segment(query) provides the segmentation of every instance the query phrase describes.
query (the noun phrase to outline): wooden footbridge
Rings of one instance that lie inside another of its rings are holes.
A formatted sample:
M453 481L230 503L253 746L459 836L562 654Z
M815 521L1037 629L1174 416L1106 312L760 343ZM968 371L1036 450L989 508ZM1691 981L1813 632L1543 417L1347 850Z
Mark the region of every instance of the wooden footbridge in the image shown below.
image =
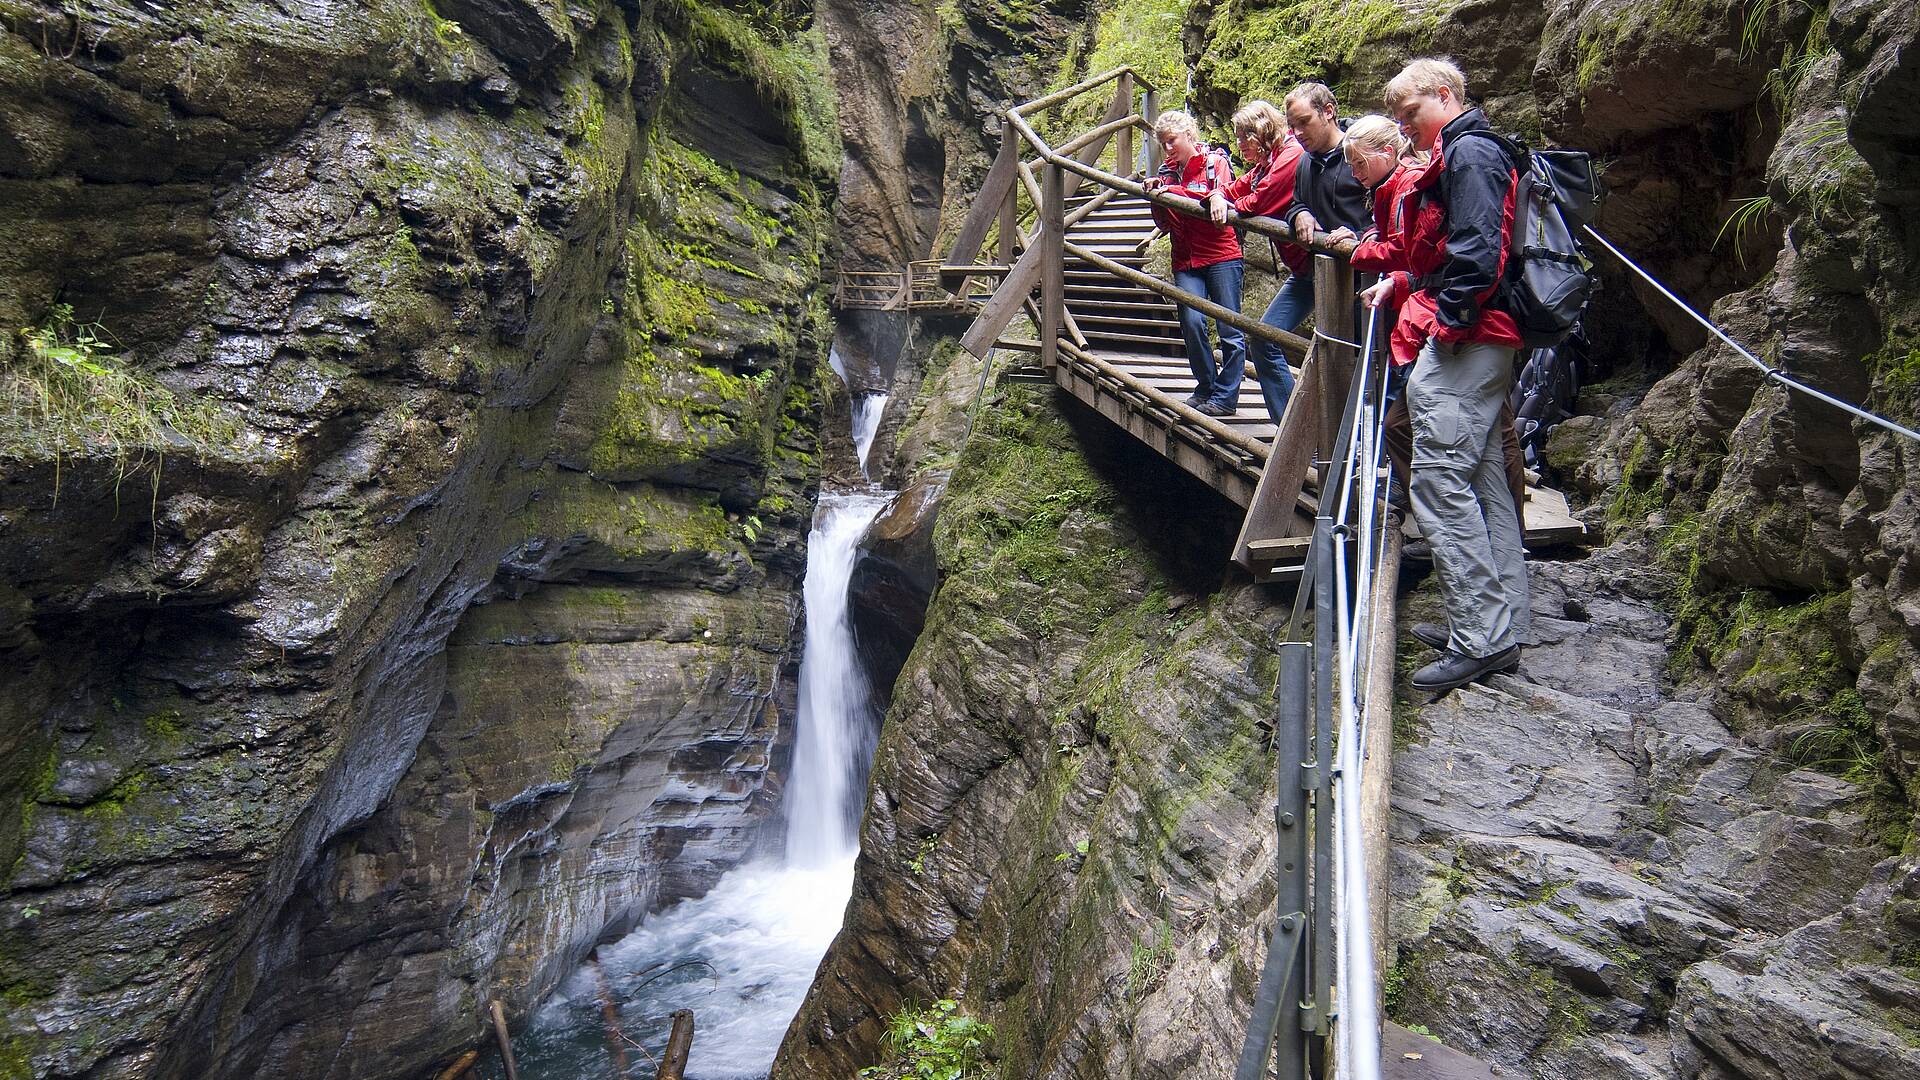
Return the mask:
M1310 337L1284 332L1180 289L1146 271L1154 204L1192 216L1206 212L1192 199L1147 190L1132 178L1159 165L1151 124L1158 113L1156 91L1129 68L1119 68L1005 112L1001 147L945 259L899 273L843 271L836 294L846 306L973 315L961 343L990 362L996 348L1032 354L1016 375L1052 382L1245 510L1231 559L1259 581L1295 581L1293 628L1282 646L1275 736L1280 775L1276 821L1282 851L1278 909L1237 1080L1304 1080L1324 1076L1330 1054L1350 1064L1359 1079L1429 1080L1491 1075L1478 1063L1454 1054L1446 1066L1380 1052L1398 1036L1379 1020L1378 978L1386 961L1386 834L1394 645L1393 602L1402 535L1388 528L1378 436L1383 380L1372 349L1357 348L1351 244L1300 235L1274 219L1229 214L1245 233L1303 244L1315 253L1316 304ZM1282 418L1270 417L1250 371L1233 416L1211 417L1184 403L1192 387L1175 304L1189 305L1281 350L1295 370L1296 386ZM1530 547L1587 539L1557 491L1529 487L1525 532ZM1110 104L1095 125L1052 146L1036 129L1065 126L1040 119L1070 101L1110 89ZM1335 937L1348 943L1335 965Z

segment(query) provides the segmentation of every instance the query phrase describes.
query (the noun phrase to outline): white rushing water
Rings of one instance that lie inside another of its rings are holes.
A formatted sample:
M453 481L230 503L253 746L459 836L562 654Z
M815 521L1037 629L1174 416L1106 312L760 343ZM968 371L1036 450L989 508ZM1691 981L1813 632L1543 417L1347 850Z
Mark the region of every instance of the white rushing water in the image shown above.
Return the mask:
M881 393L857 397L852 400L852 435L863 477L868 477L868 458L890 395Z
M849 584L860 538L889 497L875 494L823 495L810 538L805 586L806 646L799 678L799 714L792 772L788 785L786 862L794 866L815 867L835 861L856 850L864 771L872 751L875 722L867 684L856 654L849 608Z
M656 1053L664 1043L672 1010L691 1009L697 1022L687 1080L757 1080L764 1076L826 950L840 926L851 887L865 777L878 721L855 650L847 597L860 537L891 496L886 492L822 493L810 536L805 583L806 635L800 674L796 741L785 806L788 828L785 858L735 868L707 894L656 914L626 938L598 953L626 1037ZM599 976L584 968L567 982L515 1043L525 1080L582 1080L609 1076L612 1058L598 994ZM655 1070L645 1051L628 1047L629 1076L652 1077Z

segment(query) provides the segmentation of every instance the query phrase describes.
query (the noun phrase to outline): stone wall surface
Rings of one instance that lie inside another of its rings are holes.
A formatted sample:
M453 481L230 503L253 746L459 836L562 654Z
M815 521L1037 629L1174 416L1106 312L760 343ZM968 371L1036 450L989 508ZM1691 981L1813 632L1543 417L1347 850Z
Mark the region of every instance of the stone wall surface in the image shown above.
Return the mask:
M0 9L0 302L9 404L0 436L0 873L0 1075L74 1077L419 1076L477 1039L488 998L520 1017L601 938L677 897L699 892L746 850L779 791L769 778L790 734L799 599L829 332L819 286L838 151L823 39L792 12L606 1L139 5L8 0ZM60 303L110 337L95 401L47 417L24 407L19 374L68 363L11 328L41 326Z

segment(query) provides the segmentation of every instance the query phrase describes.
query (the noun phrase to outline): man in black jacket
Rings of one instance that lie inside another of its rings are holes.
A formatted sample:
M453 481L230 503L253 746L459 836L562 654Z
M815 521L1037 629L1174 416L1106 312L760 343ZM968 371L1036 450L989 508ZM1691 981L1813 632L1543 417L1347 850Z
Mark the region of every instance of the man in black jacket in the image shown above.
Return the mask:
M1336 101L1330 89L1322 83L1308 82L1296 87L1285 99L1284 108L1289 126L1305 151L1295 173L1295 191L1292 203L1283 211L1283 218L1304 238L1315 232L1345 227L1360 235L1373 224L1366 187L1354 176L1343 152L1345 121L1338 119Z
M1443 690L1516 666L1529 625L1529 599L1519 523L1507 481L1499 418L1511 385L1514 353L1522 343L1514 318L1497 302L1510 251L1516 181L1515 165L1497 140L1485 136L1488 126L1482 113L1466 103L1464 77L1452 62L1430 58L1413 61L1386 86L1387 107L1415 148L1435 155L1413 186L1428 202L1405 229L1410 274L1393 273L1363 296L1370 305L1400 304L1395 343L1419 348L1405 388L1413 435L1412 486L1414 514L1432 549L1450 626L1415 626L1414 635L1441 649L1441 658L1414 673L1411 683L1420 690Z

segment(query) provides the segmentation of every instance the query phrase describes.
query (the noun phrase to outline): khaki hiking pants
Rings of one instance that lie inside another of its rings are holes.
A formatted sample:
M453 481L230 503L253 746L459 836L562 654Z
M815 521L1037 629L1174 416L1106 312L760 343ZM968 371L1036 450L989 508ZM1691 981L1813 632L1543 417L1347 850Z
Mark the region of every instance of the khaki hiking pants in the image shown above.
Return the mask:
M1523 640L1530 630L1528 588L1519 521L1507 475L1502 433L1497 422L1511 385L1514 349L1484 344L1448 345L1433 338L1425 345L1410 373L1405 393L1413 434L1411 498L1416 521L1430 544L1452 630L1451 649L1476 658L1489 656Z

